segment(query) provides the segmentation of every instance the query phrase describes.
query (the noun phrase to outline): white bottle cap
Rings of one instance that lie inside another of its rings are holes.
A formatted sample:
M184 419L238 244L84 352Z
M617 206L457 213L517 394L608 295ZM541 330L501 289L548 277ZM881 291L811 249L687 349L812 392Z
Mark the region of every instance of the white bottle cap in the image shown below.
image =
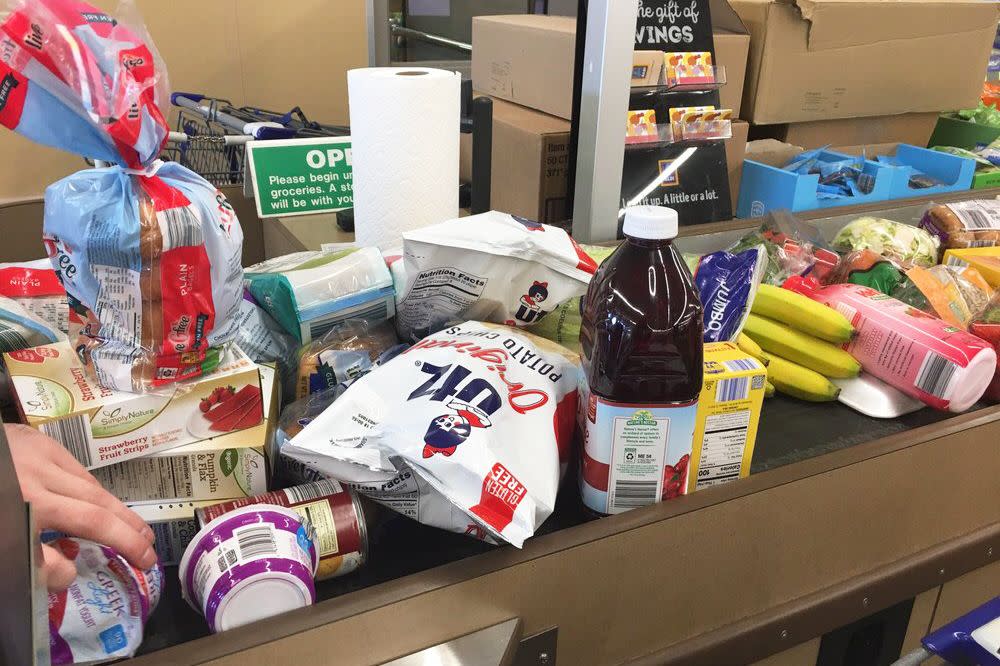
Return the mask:
M643 205L626 208L623 229L623 233L627 236L644 239L657 240L675 238L678 232L678 216L675 210L667 207Z

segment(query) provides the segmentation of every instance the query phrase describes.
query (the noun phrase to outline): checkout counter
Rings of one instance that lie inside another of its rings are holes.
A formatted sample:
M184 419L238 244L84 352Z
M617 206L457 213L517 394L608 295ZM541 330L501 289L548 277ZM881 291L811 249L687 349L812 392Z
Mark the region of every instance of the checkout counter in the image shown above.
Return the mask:
M880 641L891 650L910 650L925 632L994 596L1000 582L1000 406L979 405L960 416L924 409L895 420L873 420L837 403L811 404L778 395L764 404L750 478L600 520L591 520L580 503L573 473L567 476L555 512L523 549L495 547L394 516L370 533L370 562L355 574L317 584L319 601L314 606L212 636L202 617L181 600L175 568L168 568L165 595L149 623L136 666L195 664L230 666L411 663L596 664L800 664L850 664L850 650ZM268 256L349 240L330 215L262 221L263 252ZM804 215L829 234L861 213L913 222L927 201L911 200ZM720 249L759 223L756 219L682 228L680 249L698 252ZM1000 189L937 197L938 201L999 195ZM403 657L429 648L432 661Z

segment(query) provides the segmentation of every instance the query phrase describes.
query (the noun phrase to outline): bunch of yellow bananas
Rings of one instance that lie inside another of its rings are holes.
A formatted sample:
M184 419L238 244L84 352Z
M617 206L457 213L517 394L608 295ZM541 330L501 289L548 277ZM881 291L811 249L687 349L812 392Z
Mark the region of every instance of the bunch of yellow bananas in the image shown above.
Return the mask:
M743 351L757 358L766 365L768 373L768 396L774 389L800 399L819 402L836 400L840 389L827 378L847 378L857 376L861 368L857 360L839 346L851 339L855 332L850 322L839 312L793 291L765 284L760 286L743 330L736 342Z

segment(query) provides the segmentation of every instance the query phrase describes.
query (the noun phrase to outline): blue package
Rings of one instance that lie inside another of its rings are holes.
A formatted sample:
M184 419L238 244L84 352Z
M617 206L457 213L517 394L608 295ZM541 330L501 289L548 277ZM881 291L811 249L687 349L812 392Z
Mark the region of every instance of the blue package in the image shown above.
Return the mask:
M753 248L734 254L723 251L714 252L700 257L694 274L704 311L704 342L733 341L742 329L767 265L766 250L761 244Z

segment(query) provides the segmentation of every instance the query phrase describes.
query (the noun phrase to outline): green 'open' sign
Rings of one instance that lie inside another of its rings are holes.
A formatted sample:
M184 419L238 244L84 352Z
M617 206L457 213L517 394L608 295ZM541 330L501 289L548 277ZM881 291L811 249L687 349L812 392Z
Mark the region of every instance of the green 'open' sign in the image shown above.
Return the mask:
M247 143L248 176L252 176L258 215L263 218L337 211L353 207L352 190L351 137L318 138L265 141L254 141Z

